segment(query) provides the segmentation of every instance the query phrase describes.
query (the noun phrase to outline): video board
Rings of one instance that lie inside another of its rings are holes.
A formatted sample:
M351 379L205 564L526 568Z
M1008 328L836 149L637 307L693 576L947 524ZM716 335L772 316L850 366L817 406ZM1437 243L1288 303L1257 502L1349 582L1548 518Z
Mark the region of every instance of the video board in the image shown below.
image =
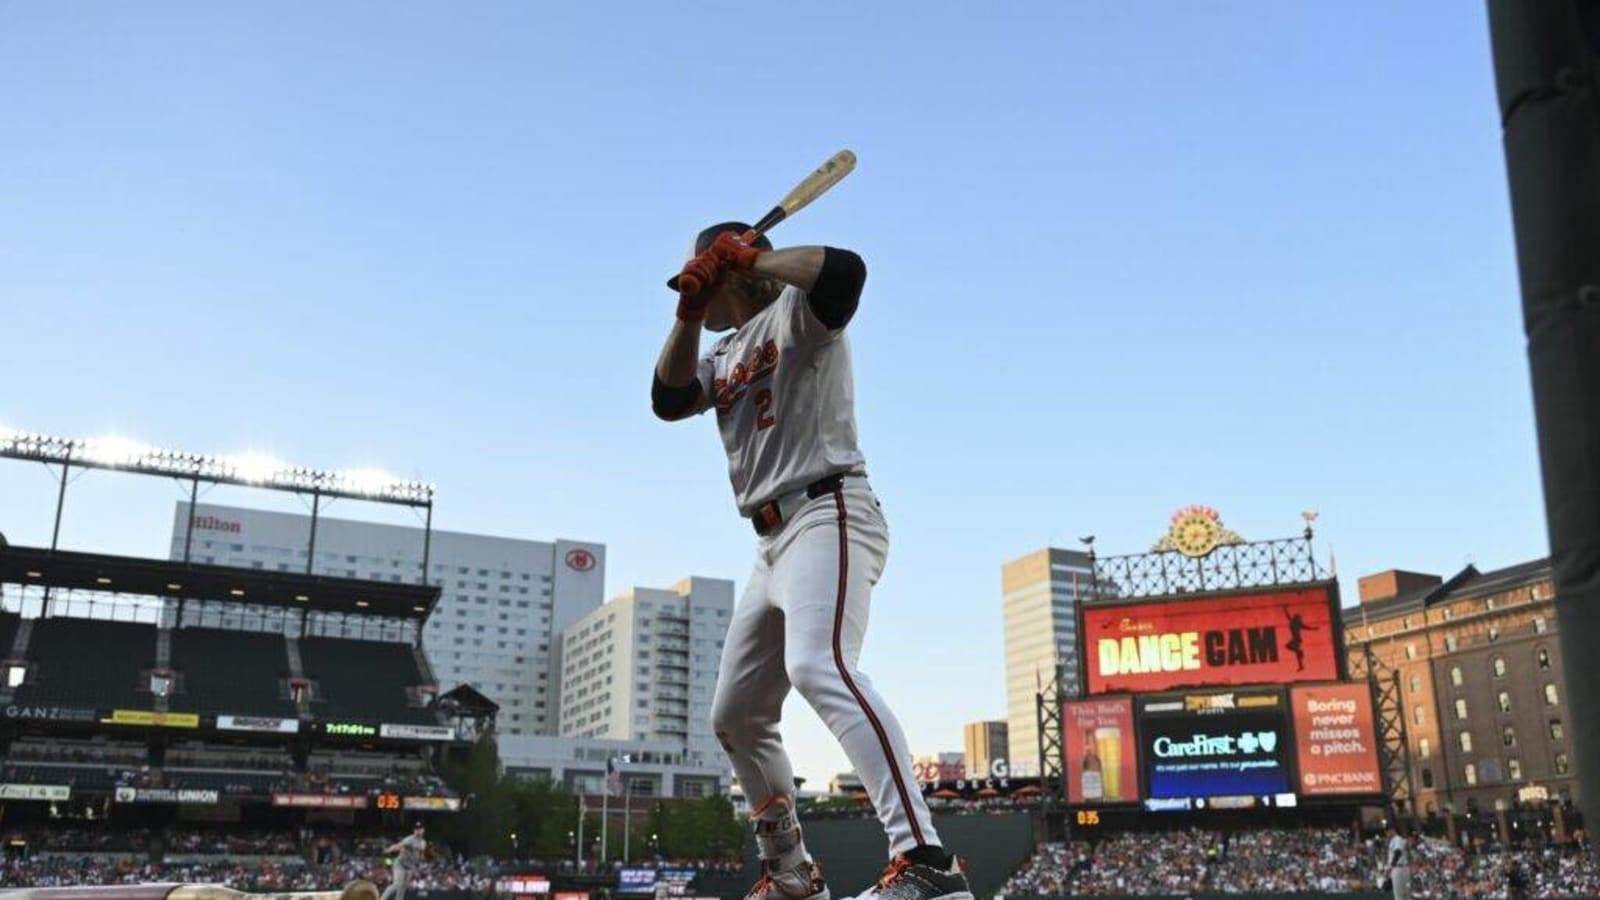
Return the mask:
M1333 681L1340 677L1340 633L1331 585L1317 585L1312 587L1149 602L1086 604L1080 607L1081 654L1085 694L1146 693L1186 688Z
M1294 725L1300 793L1306 796L1379 795L1383 792L1374 715L1369 687L1363 683L1295 686L1289 694Z
M1151 810L1170 811L1295 805L1289 758L1293 750L1283 692L1277 688L1247 688L1136 697L1140 756L1146 792L1145 807Z
M1102 805L1137 802L1139 798L1136 736L1134 728L1132 699L1124 696L1064 702L1062 724L1064 735L1068 801L1073 804Z

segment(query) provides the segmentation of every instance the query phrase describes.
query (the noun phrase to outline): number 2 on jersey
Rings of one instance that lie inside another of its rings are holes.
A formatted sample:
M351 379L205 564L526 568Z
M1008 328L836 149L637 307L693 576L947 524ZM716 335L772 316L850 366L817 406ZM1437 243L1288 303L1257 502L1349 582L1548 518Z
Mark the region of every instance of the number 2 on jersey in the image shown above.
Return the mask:
M754 398L757 408L757 431L764 430L775 424L775 418L771 411L773 397L770 389L763 388L756 393Z

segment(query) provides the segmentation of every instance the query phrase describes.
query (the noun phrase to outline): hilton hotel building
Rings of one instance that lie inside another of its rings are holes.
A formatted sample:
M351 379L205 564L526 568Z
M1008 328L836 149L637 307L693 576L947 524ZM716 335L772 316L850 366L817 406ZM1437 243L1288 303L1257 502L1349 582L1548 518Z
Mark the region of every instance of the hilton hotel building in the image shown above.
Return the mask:
M564 540L540 542L435 530L433 534L427 583L440 586L442 595L423 632L423 648L442 692L468 683L499 705L498 732L506 736L559 734L562 632L602 603L605 549L601 544ZM312 520L306 515L201 504L193 509L194 527L190 558L197 563L304 573ZM419 528L318 517L313 574L415 584L422 574L423 530ZM171 558L182 559L190 504L178 503L174 517Z

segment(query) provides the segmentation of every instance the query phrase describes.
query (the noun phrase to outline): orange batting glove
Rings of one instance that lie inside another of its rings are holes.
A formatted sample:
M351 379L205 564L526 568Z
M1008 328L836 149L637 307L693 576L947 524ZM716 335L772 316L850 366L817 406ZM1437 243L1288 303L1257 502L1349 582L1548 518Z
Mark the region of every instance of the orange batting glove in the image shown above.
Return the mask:
M739 272L749 271L753 266L758 256L762 254L763 250L744 242L741 235L732 231L720 233L708 250L717 256L729 270Z

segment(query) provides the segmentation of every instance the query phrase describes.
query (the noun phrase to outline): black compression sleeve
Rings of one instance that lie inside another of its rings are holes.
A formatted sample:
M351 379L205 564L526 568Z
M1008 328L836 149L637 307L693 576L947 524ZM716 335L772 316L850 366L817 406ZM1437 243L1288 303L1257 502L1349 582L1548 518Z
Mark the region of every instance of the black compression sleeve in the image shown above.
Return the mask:
M856 312L866 276L866 268L860 256L851 251L825 246L823 264L812 289L807 295L809 305L815 317L831 330L843 329Z
M658 375L653 374L653 381L651 393L652 407L654 414L661 419L670 421L684 417L693 411L701 399L703 389L698 379L684 386L671 386L662 381Z

